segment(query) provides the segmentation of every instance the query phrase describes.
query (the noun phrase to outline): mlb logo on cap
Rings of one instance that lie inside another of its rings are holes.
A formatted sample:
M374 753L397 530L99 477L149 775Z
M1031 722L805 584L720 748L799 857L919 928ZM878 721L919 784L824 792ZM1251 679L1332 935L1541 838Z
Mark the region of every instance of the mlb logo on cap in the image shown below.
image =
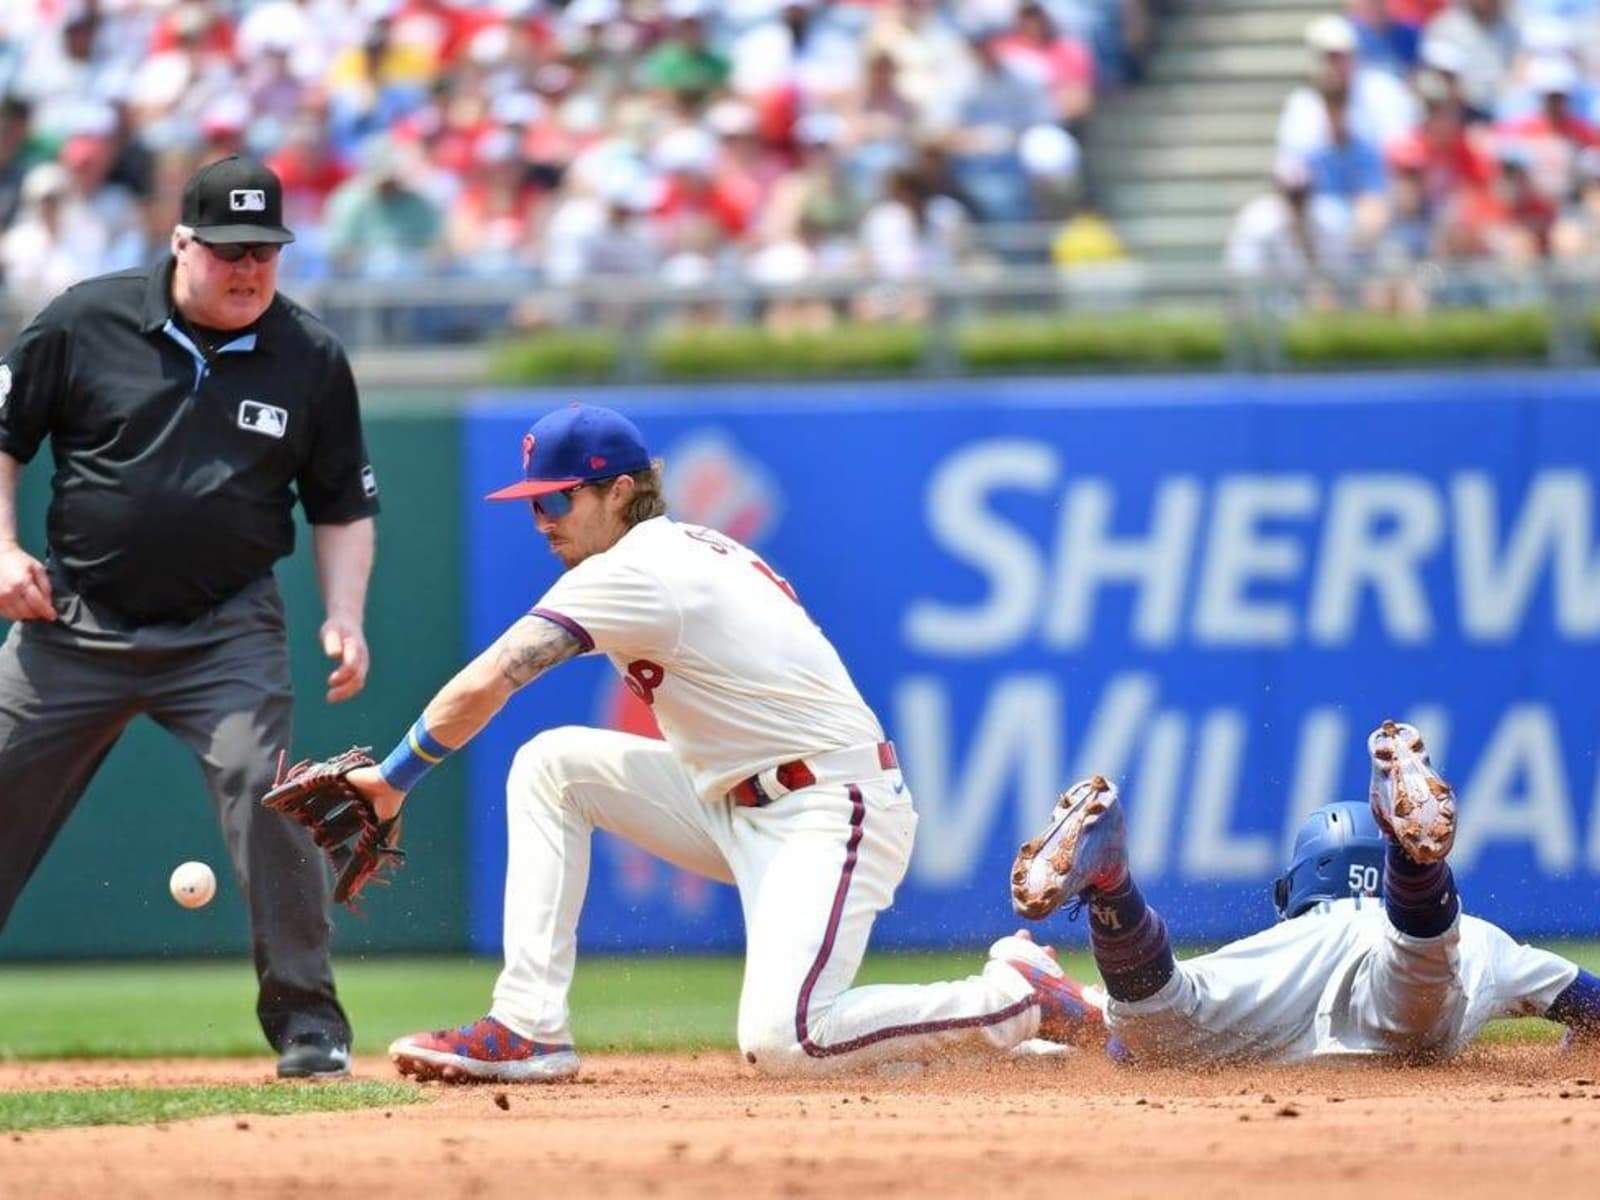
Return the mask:
M196 238L207 243L283 244L294 241L294 235L283 224L281 183L273 170L253 159L233 155L196 170L186 184L180 202L180 224L192 229Z
M535 498L564 490L582 483L594 482L650 468L650 458L640 431L630 420L612 409L575 403L547 415L534 424L520 442L525 479L489 494L487 500Z

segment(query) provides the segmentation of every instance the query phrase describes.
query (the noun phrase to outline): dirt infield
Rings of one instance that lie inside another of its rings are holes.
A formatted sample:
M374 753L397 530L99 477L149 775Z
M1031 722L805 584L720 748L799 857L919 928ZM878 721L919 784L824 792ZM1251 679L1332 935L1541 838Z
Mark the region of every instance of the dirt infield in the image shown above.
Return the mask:
M331 1115L221 1117L154 1127L107 1127L0 1136L0 1196L483 1196L1019 1196L1055 1192L1106 1200L1387 1196L1590 1198L1600 1190L1600 1054L1562 1057L1543 1045L1481 1047L1446 1068L1233 1069L1203 1075L1128 1071L1088 1057L802 1082L760 1079L724 1053L685 1057L588 1056L582 1082L546 1087L427 1087L429 1104ZM262 1082L270 1077L270 1059L232 1061L0 1063L0 1089ZM362 1060L357 1077L394 1078L387 1062Z

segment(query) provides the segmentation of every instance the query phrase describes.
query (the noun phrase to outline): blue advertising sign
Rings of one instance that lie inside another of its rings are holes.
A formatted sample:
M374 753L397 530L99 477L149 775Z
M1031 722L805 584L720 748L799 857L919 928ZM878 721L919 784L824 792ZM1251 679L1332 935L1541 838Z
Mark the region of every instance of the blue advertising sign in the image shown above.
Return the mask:
M1600 375L1525 374L1097 379L594 391L582 398L628 411L665 460L673 513L743 539L795 585L894 738L922 820L911 871L875 936L876 946L979 944L1012 928L1006 877L1016 845L1037 830L1061 787L1092 772L1116 779L1127 802L1134 871L1181 941L1220 941L1271 922L1269 891L1301 815L1326 800L1367 795L1366 733L1385 716L1416 722L1460 797L1460 829L1453 860L1469 909L1526 936L1600 933L1600 559L1594 502ZM479 504L476 498L519 475L521 434L565 393L482 397L466 431L471 644L482 647L538 599L557 571L524 506ZM640 727L607 662L570 663L526 689L471 747L474 947L498 947L504 856L503 779L518 744L545 727L575 722ZM598 837L580 941L588 949L738 947L742 930L734 893ZM1048 937L1082 935L1057 918Z

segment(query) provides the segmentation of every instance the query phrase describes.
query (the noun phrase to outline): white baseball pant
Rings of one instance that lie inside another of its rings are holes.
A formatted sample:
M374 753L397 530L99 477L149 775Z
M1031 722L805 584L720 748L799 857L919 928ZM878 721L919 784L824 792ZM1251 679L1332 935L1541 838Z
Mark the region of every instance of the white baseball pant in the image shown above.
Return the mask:
M740 1050L759 1070L812 1073L885 1061L925 1060L963 1046L1006 1049L1034 1036L1040 1017L1031 986L1011 966L990 961L980 974L957 982L851 988L877 914L888 906L908 866L917 818L897 771L852 784L822 784L790 793L759 809L706 801L695 791L689 773L665 742L579 726L541 732L519 750L507 781L508 859L504 923L505 965L494 990L493 1015L521 1035L547 1043L571 1043L568 996L576 955L576 927L588 883L592 830L603 828L684 869L739 888L748 946L736 1031Z

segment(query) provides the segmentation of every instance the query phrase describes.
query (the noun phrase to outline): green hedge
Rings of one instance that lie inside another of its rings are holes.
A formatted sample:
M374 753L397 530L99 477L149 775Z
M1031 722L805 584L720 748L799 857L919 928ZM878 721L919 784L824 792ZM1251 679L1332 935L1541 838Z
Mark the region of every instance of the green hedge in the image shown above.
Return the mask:
M997 369L1051 365L1082 367L1133 364L1164 365L1217 365L1225 355L1227 331L1221 315L1202 313L1189 316L1166 314L1157 316L1062 318L1020 318L976 320L959 328L956 340L959 361L972 369Z
M760 328L746 327L675 331L658 337L650 349L658 373L670 378L779 375L786 377L884 372L903 373L914 368L924 354L925 331L905 325L853 325L825 332L778 335Z
M992 372L1043 368L1216 367L1227 361L1231 334L1260 355L1277 343L1288 364L1310 367L1468 361L1529 362L1547 359L1554 320L1546 310L1447 310L1419 317L1366 314L1302 315L1273 328L1231 331L1227 318L1215 312L1042 317L987 318L957 323L950 331L902 325L846 325L828 332L784 335L757 328L680 329L659 335L642 347L634 368L648 377L676 379L742 378L901 374L926 366L941 370ZM550 331L496 347L489 373L494 383L511 384L615 378L624 361L623 334ZM1589 327L1591 346L1600 352L1600 312Z
M528 336L519 340L498 342L491 349L486 373L490 382L509 385L546 380L600 381L609 377L616 369L620 356L619 338L609 332L580 332L562 331Z
M1374 314L1336 314L1299 317L1288 323L1283 330L1283 345L1287 361L1304 364L1428 362L1543 359L1548 353L1552 324L1550 315L1542 310L1451 310L1415 317Z

